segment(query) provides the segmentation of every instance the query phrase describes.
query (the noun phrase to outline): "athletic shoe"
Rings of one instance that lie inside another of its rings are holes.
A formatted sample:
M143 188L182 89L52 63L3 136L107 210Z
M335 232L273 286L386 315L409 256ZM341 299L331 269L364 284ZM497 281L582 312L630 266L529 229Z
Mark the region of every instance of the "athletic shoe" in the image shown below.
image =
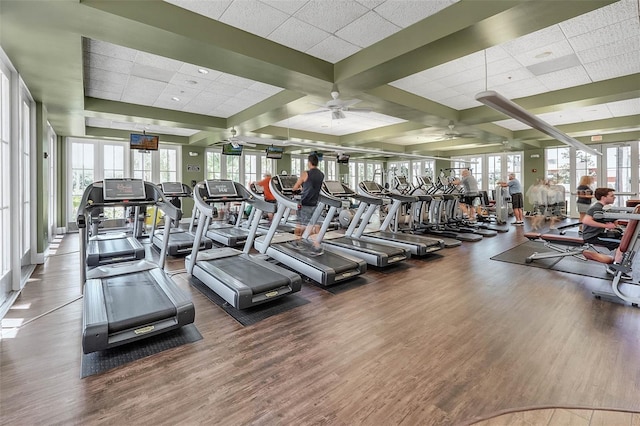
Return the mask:
M525 224L521 221L517 221L513 223L515 224L514 225L518 226L522 226Z
M298 250L302 250L304 249L304 245L299 241L291 241L290 244L294 249Z
M622 273L621 278L621 280L627 280L625 281L633 280L633 277L627 273ZM610 266L607 266L606 269L607 274L612 275L616 275L617 271Z
M318 256L323 254L324 252L323 248L321 246L317 247L313 246L315 247L312 247L309 254L312 256Z

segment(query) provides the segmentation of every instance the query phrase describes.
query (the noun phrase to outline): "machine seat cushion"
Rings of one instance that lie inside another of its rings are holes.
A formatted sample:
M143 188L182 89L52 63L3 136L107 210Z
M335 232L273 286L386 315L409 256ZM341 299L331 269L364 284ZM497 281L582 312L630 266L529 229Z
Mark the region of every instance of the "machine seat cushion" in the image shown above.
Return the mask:
M525 232L524 235L524 236L530 240L535 240L540 238L542 234L538 232L534 232L533 231L529 232Z
M539 237L542 239L549 242L556 242L561 244L570 245L584 245L585 243L582 237L566 235L554 234L543 234Z

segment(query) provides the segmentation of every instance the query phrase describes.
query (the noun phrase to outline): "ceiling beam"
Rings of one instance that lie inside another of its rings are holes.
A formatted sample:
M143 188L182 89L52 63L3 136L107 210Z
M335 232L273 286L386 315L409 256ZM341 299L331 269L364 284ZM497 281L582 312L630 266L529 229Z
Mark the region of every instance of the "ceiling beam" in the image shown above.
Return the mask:
M85 132L85 136L100 138L119 139L129 141L130 137L131 131L125 130L105 128L99 128L87 126ZM152 133L160 136L160 143L170 143L183 145L187 145L189 142L189 138L184 136L172 135L164 134L156 132Z
M226 119L197 114L121 102L101 99L89 97L85 97L85 115L89 117L94 117L129 122L145 124L152 124L164 126L202 130L214 130L222 128L226 130L227 126Z

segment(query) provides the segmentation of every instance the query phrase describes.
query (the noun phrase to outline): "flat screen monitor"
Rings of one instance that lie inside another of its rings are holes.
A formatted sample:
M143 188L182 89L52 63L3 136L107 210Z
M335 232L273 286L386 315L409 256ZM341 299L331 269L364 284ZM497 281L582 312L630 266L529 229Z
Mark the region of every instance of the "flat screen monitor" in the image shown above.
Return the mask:
M406 186L407 184L407 180L405 176L396 176L396 177L398 184L399 185Z
M235 147L232 144L228 143L229 144L224 144L222 147L222 154L224 155L228 155L241 156L242 154L242 150L243 146L239 145Z
M346 154L341 154L337 156L337 163L342 164L348 164L350 156Z
M327 190L330 194L341 194L345 193L344 189L341 183L337 181L325 181L325 186Z
M178 182L166 182L161 184L161 188L163 193L167 196L173 196L185 194L182 183Z
M292 190L294 186L298 179L298 177L293 175L280 175L279 178L282 189L283 190Z
M266 150L266 158L273 159L281 159L283 155L284 149L283 147L272 146L268 146Z
M364 187L365 190L371 193L381 192L380 191L380 189L377 183L372 181L363 181L362 183Z
M238 195L233 181L229 180L206 180L206 185L209 197L234 197Z
M130 136L130 149L154 151L158 150L159 142L159 136L155 135L142 134L138 134L132 133Z
M144 181L141 179L104 179L103 184L103 199L106 201L119 201L142 200L146 200L146 194Z

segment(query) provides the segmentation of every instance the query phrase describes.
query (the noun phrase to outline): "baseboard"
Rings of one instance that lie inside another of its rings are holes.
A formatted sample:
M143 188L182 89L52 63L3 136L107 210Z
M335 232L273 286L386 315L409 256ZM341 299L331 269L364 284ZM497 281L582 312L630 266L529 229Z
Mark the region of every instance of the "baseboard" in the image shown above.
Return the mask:
M68 233L67 232L67 228L65 227L60 227L56 228L56 235L60 235Z
M9 310L13 305L19 296L21 292L21 290L17 290L19 291L12 291L9 295L5 301L0 307L0 321L7 314Z

